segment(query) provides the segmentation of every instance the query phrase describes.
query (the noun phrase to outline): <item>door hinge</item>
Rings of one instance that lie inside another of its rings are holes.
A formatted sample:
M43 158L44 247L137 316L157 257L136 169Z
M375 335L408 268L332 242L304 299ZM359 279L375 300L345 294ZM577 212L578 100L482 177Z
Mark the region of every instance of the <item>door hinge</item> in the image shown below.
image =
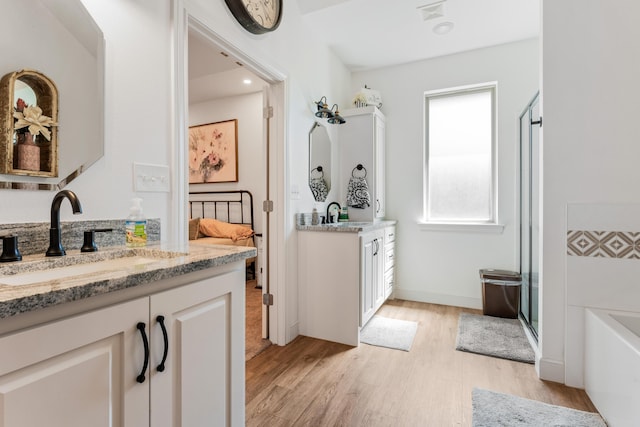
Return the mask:
M266 293L262 295L263 305L271 306L274 304L273 299L273 295L271 294Z
M273 106L263 107L263 117L264 119L268 119L273 118Z
M273 201L269 200L265 200L264 202L263 200L263 212L268 212L266 213L273 212L274 208L274 206Z

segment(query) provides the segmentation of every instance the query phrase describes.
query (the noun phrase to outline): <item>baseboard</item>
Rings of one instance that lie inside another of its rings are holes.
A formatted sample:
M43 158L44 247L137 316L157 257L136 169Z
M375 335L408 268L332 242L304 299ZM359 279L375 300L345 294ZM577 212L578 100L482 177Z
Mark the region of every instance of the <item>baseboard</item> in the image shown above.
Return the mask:
M551 381L563 384L565 383L565 368L564 363L560 361L541 358L538 364L538 374L540 379L545 380Z
M394 298L405 300L452 306L462 307L476 309L482 309L482 300L479 298L474 298L451 295L412 290L400 289L394 289Z

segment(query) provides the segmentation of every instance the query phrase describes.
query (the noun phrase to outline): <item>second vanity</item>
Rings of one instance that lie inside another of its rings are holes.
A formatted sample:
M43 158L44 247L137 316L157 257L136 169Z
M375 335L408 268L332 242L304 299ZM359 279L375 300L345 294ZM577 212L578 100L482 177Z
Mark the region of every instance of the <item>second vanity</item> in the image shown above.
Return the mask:
M242 426L244 422L244 301L245 259L256 255L255 249L220 247L191 247L188 252L151 246L140 249L113 248L88 255L70 251L66 257L50 260L27 255L22 262L0 266L0 409L5 426L121 425L125 426L198 425Z
M395 221L383 221L372 222L351 222L317 225L297 225L298 235L299 330L300 334L316 338L357 346L361 329L393 292L395 247Z

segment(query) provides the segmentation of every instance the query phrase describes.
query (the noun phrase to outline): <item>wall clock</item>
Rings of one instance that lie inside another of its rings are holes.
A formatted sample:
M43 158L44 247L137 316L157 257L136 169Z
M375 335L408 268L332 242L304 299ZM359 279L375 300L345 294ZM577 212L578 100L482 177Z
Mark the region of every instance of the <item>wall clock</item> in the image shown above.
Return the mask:
M263 34L275 30L278 26L280 22L282 14L282 0L224 0L235 18L245 29L254 34Z

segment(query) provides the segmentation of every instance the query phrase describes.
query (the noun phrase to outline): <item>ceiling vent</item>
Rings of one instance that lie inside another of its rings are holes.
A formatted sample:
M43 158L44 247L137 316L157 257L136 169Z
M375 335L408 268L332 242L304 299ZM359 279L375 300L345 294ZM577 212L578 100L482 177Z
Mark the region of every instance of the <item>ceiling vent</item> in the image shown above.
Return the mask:
M424 21L427 21L432 19L439 18L444 16L444 4L446 0L442 0L436 2L421 6L420 5L417 9L421 16Z

